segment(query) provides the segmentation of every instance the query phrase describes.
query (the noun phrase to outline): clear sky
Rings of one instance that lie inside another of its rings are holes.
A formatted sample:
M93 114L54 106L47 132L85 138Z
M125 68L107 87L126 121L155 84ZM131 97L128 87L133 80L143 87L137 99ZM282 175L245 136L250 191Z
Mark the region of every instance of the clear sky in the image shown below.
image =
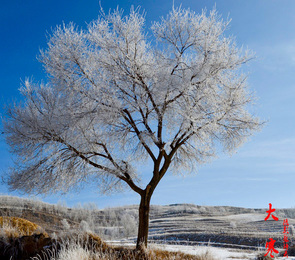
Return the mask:
M249 74L250 89L256 93L257 98L255 112L259 117L267 121L265 127L231 156L220 154L218 158L206 165L200 167L198 173L189 175L185 177L168 174L164 177L153 195L152 204L193 203L199 205L226 205L257 208L266 208L270 202L274 208L295 207L295 14L295 1L291 0L182 0L174 0L175 6L189 7L196 12L201 12L205 8L210 11L215 4L218 11L224 19L231 18L232 22L227 34L234 35L239 46L247 47L255 52L257 58L249 63L245 69ZM18 91L22 80L32 76L37 82L46 78L42 66L36 59L40 49L46 48L47 36L56 25L72 21L83 27L99 15L99 0L50 0L45 1L35 0L15 0L11 1L1 1L0 16L0 114L4 105L20 99ZM98 194L94 187L86 186L84 190L66 195L53 195L39 198L47 202L53 203L63 201L72 206L78 203L95 202L99 208L139 203L139 198L133 191L107 196ZM132 5L139 6L146 11L147 27L161 16L166 16L173 4L172 0L144 0L138 1L132 0L101 0L101 5L105 11L119 7L124 9L127 13ZM1 175L13 163L7 146L0 135L0 167ZM0 185L0 194L20 195L16 192L10 193L5 185ZM143 173L150 174L148 165Z

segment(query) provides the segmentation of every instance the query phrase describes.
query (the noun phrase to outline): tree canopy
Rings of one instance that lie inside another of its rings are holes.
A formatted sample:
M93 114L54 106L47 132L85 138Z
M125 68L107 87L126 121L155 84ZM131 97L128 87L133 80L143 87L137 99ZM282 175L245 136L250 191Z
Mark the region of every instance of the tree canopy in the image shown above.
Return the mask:
M131 9L130 14L124 16L123 11L117 10L108 14L103 14L84 29L79 28L72 23L56 27L49 40L47 49L41 52L39 59L44 66L48 79L46 83L35 83L27 79L21 89L25 102L9 107L7 117L3 120L6 139L17 159L8 179L10 187L28 192L40 192L65 191L86 181L94 181L104 192L126 185L142 196L148 196L148 202L155 188L168 169L180 172L193 169L201 163L209 160L220 147L226 151L233 151L261 126L259 120L248 111L253 98L248 90L246 78L240 67L253 57L237 47L233 37L229 37L224 34L230 21L223 21L214 8L207 16L205 11L198 15L190 9L174 8L169 14L146 29L144 14L138 9ZM150 182L145 188L140 186L140 169L136 166L143 162L153 165Z

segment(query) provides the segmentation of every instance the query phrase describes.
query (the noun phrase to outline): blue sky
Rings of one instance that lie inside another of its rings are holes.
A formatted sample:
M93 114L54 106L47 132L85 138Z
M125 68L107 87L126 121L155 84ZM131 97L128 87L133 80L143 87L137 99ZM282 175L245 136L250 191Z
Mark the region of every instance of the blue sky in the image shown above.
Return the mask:
M265 127L231 156L221 154L209 164L201 166L197 174L191 174L185 177L168 174L164 177L153 195L152 204L192 203L200 205L227 205L256 208L266 208L270 202L274 208L295 207L295 75L295 2L291 0L225 0L216 1L200 0L174 0L175 7L181 4L185 8L189 7L198 13L203 9L211 10L215 4L218 11L224 19L228 17L232 19L227 35L234 35L239 46L247 47L255 52L257 58L244 68L249 74L248 83L257 96L255 112L259 117L267 121ZM37 80L46 79L42 66L36 59L40 48L46 48L47 36L56 25L72 21L82 27L99 16L99 1L95 0L58 1L54 0L47 1L33 0L25 1L16 0L12 1L1 1L0 18L0 114L4 105L20 99L18 91L22 80L29 76ZM94 187L87 186L77 194L41 196L42 200L52 203L63 201L72 206L78 203L95 202L99 208L139 203L139 197L133 192L128 192L106 196L98 194ZM155 1L157 0L133 1L121 0L111 1L101 0L101 5L105 11L119 7L128 12L131 6L139 6L146 11L147 27L154 20L166 15L172 7L173 0ZM9 150L2 137L0 137L0 170L2 175L12 162ZM0 185L0 194L20 195L16 192L9 193L6 185ZM144 173L149 174L148 165Z

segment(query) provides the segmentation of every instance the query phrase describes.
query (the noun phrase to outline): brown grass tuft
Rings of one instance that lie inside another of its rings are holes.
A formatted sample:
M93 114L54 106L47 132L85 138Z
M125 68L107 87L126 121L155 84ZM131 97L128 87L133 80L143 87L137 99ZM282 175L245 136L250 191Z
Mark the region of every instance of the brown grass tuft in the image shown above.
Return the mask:
M149 250L148 257L149 260L159 260L157 259L164 260L171 260L169 259L178 260L214 260L215 258L207 251L205 254L201 255L191 255L180 252L173 252L164 250L152 249L153 250Z
M46 238L48 235L40 226L25 219L16 217L0 217L0 228L2 232L3 235L3 233L8 237L13 237L30 236L34 234L44 234Z
M95 234L91 233L84 233L75 238L72 234L67 234L61 241L65 241L63 251L63 255L65 255L67 250L69 254L75 249L75 245L79 246L76 248L77 252L83 250L93 256L93 259L104 259L133 260L131 259L138 260L216 260L208 251L204 254L196 256L187 254L182 252L171 252L166 250L162 250L154 248L148 248L143 251L139 251L133 248L126 247L120 246L111 246L104 242L103 242L101 238ZM93 260L90 257L89 260ZM71 257L68 258L71 259Z
M273 258L268 255L264 256L266 252L262 252L264 253L260 253L259 256L258 254L255 260L272 260L275 258Z

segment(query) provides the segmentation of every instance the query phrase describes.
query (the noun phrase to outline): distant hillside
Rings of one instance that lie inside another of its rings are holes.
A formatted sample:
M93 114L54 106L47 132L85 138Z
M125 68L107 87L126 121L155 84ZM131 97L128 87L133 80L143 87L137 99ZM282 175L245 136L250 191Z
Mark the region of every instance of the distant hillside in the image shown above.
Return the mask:
M253 209L237 207L221 206L199 206L191 204L174 204L165 206L151 206L149 239L152 240L192 244L209 241L218 245L242 245L251 247L254 246L264 246L267 239L271 237L277 240L280 246L282 244L283 234L283 220L288 217L289 225L290 241L294 232L295 218L295 209L277 209L274 215L280 218L278 222L271 219L264 221L267 209ZM129 238L129 240L134 240L137 233L137 205L130 206L111 208L103 210L99 210L90 205L78 209L49 204L39 201L7 196L0 196L0 215L21 217L33 222L41 226L50 234L64 231L75 228L93 231L105 239L116 239Z

